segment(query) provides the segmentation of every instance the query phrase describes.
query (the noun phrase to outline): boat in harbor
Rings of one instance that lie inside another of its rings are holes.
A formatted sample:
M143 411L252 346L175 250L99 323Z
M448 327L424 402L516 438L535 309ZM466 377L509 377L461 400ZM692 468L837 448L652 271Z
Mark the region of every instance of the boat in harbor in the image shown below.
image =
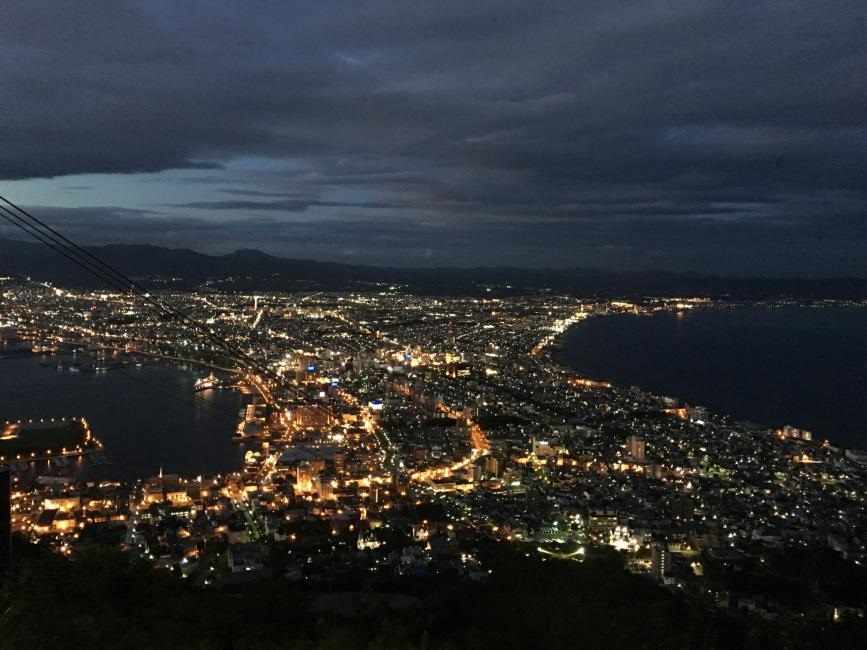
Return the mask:
M198 392L201 391L215 389L221 387L219 379L212 373L209 376L197 379L194 385L194 391Z

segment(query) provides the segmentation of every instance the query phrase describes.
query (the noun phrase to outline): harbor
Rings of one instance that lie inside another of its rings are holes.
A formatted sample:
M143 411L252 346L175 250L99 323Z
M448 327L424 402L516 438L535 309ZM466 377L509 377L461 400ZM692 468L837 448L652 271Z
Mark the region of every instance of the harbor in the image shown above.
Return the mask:
M97 360L93 354L82 352L74 355L65 352L49 355L26 354L0 360L0 424L68 418L72 415L85 418L102 447L84 452L81 464L70 458L77 473L98 478L130 480L155 474L160 468L189 475L217 473L234 470L241 466L245 449L231 440L245 399L238 390L195 389L196 382L203 377L202 371L180 362L170 362L142 355L121 355L112 362L122 364L104 372L82 370ZM21 464L20 471L28 471L33 462L50 457L36 449L6 454L8 462ZM63 474L57 451L64 445L50 447L53 469ZM79 361L82 371L70 371L73 357ZM56 367L62 362L65 370L58 372Z

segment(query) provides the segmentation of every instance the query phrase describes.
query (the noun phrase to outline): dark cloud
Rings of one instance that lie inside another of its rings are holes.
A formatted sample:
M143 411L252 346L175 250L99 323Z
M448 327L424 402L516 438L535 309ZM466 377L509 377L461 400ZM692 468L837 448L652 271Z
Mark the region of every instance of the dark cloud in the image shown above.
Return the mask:
M160 218L197 226L199 249L248 244L251 230L271 249L299 241L331 259L363 240L379 249L358 254L368 261L462 260L486 255L528 265L569 262L629 267L649 265L731 272L796 272L808 263L813 272L865 272L857 253L867 258L867 237L861 224L867 209L867 9L861 0L732 3L724 0L574 1L417 1L233 3L214 0L62 3L32 0L7 6L0 29L2 95L0 179L37 178L96 172L120 174L179 169L221 170L219 177L160 178L162 183L210 184L231 197L152 203L168 215L123 215L143 238ZM285 219L250 221L242 217L261 212ZM490 250L472 252L482 238Z
M367 202L328 201L313 199L289 198L280 200L268 201L236 200L210 201L193 202L178 204L173 204L173 207L203 210L260 211L258 210L284 212L302 212L312 207L344 208L348 207L380 209L408 208L413 206L407 203Z

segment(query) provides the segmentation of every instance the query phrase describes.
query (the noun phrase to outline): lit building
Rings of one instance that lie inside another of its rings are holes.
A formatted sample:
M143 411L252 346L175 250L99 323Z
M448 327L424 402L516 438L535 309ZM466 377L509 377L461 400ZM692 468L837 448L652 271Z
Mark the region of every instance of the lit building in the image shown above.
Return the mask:
M651 560L652 564L652 570L654 574L658 579L662 580L670 573L671 567L671 554L665 545L661 544L655 544L652 548Z
M298 493L310 493L314 491L314 479L318 480L318 473L310 462L304 461L299 463L296 469L296 478L295 491Z
M627 440L630 459L635 462L645 462L646 458L646 442L641 436L631 435Z

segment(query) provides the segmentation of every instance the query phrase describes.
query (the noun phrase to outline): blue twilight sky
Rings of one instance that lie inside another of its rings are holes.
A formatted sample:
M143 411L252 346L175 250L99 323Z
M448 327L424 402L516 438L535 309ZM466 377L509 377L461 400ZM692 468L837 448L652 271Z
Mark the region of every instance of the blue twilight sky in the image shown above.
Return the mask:
M867 275L867 3L857 1L573 0L569 1L417 0L353 2L109 0L79 3L9 0L0 23L0 191L84 243L145 242L218 253L253 247L281 256L398 266L489 265L666 269L731 274ZM19 235L0 226L0 237Z

